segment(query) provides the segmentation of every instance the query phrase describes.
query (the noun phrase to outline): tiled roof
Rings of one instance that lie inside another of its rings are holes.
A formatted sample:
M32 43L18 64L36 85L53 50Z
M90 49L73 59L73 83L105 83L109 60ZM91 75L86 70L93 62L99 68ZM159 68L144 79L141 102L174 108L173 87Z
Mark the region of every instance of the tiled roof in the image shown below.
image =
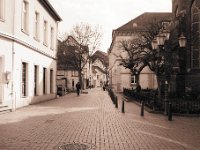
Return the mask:
M153 12L152 13L150 12L146 12L130 21L127 23L116 29L115 31L133 31L134 29L137 30L144 30L147 25L153 22L160 22L162 19L162 21L166 20L170 20L172 16L172 13L167 12L165 13L155 12L157 13Z
M49 13L56 21L62 21L62 19L61 18L53 7L48 0L38 0Z

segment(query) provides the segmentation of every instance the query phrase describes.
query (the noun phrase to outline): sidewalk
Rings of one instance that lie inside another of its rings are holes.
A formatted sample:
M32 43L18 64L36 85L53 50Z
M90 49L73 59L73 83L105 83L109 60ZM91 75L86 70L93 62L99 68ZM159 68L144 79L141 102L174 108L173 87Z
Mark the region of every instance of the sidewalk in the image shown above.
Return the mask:
M133 103L125 102L125 114L121 113L121 99L119 96L119 107L117 110L106 92L101 89L89 89L88 94L86 93L76 96L76 93L69 94L63 97L53 100L35 105L33 105L19 109L15 112L0 115L0 150L56 150L67 149L74 150L73 145L81 147L86 150L88 146L96 150L184 150L200 150L200 118L178 117L173 117L173 121L168 121L166 116L155 114L151 114L145 111L144 117L140 117L140 108Z

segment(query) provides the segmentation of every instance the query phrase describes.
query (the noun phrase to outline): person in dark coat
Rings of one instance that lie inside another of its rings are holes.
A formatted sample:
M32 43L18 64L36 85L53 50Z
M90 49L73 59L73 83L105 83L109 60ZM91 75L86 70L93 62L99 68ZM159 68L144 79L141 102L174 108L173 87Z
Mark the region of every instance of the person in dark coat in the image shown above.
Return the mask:
M79 82L77 82L76 87L77 92L77 96L79 96L81 87Z

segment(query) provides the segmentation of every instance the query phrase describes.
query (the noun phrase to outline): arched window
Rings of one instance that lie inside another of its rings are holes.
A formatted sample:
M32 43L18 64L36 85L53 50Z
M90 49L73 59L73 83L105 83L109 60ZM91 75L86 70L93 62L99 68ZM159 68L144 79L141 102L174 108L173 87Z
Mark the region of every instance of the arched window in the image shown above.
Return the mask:
M199 0L195 0L192 5L191 12L191 24L192 46L192 68L196 69L200 69L200 4Z

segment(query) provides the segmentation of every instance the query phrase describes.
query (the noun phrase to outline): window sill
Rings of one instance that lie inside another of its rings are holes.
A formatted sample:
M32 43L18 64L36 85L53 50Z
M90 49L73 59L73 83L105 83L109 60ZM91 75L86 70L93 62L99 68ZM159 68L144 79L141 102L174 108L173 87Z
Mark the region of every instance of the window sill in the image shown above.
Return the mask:
M49 46L44 42L43 41L43 45L47 47Z
M22 32L28 36L29 36L29 34L26 30L22 29L21 30Z
M38 38L34 37L34 40L38 42L40 42L40 40Z
M136 83L131 83L131 85L136 85Z
M27 98L29 96L21 96L21 98Z

